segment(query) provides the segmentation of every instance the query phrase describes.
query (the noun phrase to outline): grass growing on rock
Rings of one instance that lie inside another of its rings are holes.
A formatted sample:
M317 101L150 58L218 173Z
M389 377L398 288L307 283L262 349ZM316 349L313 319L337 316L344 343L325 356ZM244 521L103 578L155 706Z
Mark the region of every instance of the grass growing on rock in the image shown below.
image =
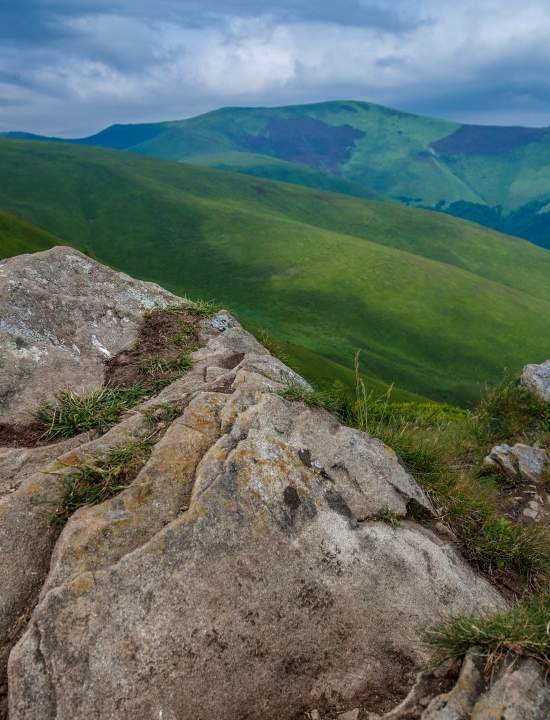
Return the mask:
M106 386L86 395L80 395L70 390L59 393L54 403L42 403L38 410L36 419L42 430L41 440L51 441L69 438L92 429L101 433L117 422L123 412L180 377L193 366L190 354L199 347L199 319L215 314L217 307L212 301L190 302L187 304L153 309L144 314L144 321L135 344L132 348L122 351L106 362Z
M155 405L142 409L142 414L146 420L149 426L153 429L166 426L170 424L183 413L183 409L177 405L173 405L168 403L163 403Z
M159 355L154 355L144 358L139 364L139 370L146 380L151 381L155 389L160 389L179 377L185 372L193 367L193 363L188 352L182 352L174 357L163 357Z
M505 516L499 507L499 484L494 477L484 475L480 469L482 460L495 442L506 440L512 442L528 437L541 443L547 435L547 409L527 391L512 384L505 384L489 392L476 412L468 412L449 406L426 402L391 403L391 389L384 396L376 397L368 391L356 364L356 396L351 398L343 386L336 384L329 389L310 391L297 384L287 385L280 394L287 399L303 402L311 407L323 407L338 417L341 422L371 434L392 447L434 502L440 521L447 525L457 538L466 557L482 571L500 584L519 592L527 588L541 587L547 580L550 569L550 546L548 530L538 525L524 526Z
M192 300L184 295L182 297L183 303L170 305L163 308L150 310L145 314L150 316L159 313L182 315L189 314L199 318L210 318L221 310L221 305L212 299L202 299Z
M310 390L305 386L297 382L288 382L280 393L281 397L288 400L303 402L310 408L317 407L321 407L339 416L342 405L341 399L337 393L330 389L324 390Z
M189 310L198 316L203 318L207 318L211 317L221 310L221 305L214 300L198 300L190 301Z
M398 514L394 512L389 508L385 508L376 515L372 517L372 520L377 520L386 524L394 528L399 526L401 521L403 518Z
M428 634L428 641L435 650L439 659L446 659L452 657L462 658L472 646L477 646L488 659L491 664L510 653L535 658L550 670L550 633L549 629L550 611L550 592L527 598L510 609L491 614L471 614L451 619Z
M191 354L200 347L200 321L206 310L196 310L186 305L169 306L165 308L157 308L147 311L135 343L132 347L122 351L106 362L106 372L108 383L116 387L128 387L136 384L142 386L150 393L155 393L180 377L193 366Z
M512 381L508 381L492 389L486 394L481 403L477 415L481 441L497 442L518 441L529 443L546 443L550 438L550 403L546 403L537 398L531 391Z
M62 500L53 517L53 523L58 526L63 527L75 511L84 506L99 504L116 494L127 486L135 476L150 454L154 443L151 438L136 440L131 440L119 446L110 449L103 458L90 457L83 459L74 466L70 475L66 478L64 494Z
M90 430L104 432L108 427L117 422L122 413L136 404L147 395L147 390L139 384L128 388L115 388L105 387L85 395L79 395L69 390L58 393L55 404L41 403L37 415L37 420L43 428L43 438L49 441L59 439L65 439Z

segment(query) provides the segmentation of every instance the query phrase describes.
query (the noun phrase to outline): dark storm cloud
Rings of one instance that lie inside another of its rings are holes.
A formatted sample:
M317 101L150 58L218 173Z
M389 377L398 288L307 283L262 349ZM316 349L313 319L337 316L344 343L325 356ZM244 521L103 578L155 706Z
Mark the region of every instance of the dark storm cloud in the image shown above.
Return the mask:
M4 0L0 5L0 129L20 129L44 133L86 134L113 122L135 122L184 117L227 104L270 105L347 98L365 99L423 113L474 122L550 124L550 80L548 76L550 20L547 0L452 0L331 0L261 2L250 0L19 0Z
M159 0L155 2L148 0L122 0L72 1L60 2L53 0L5 0L0 6L0 38L21 41L36 41L45 42L57 39L67 34L61 20L94 13L116 14L145 19L158 19L160 15L168 21L194 27L207 25L231 16L252 17L262 14L268 14L281 20L307 20L311 19L349 25L367 25L380 28L397 30L409 28L414 19L403 11L400 2L384 7L375 2L356 0L341 0L337 3L317 0L262 2L255 0L214 0L210 2L200 2L196 0Z

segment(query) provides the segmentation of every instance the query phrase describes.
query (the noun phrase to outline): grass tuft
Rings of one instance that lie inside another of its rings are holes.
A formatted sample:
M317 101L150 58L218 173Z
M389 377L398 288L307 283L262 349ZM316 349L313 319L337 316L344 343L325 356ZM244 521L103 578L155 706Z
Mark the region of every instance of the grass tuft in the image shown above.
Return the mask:
M164 425L171 424L175 419L181 415L182 409L177 406L166 403L147 407L142 412L148 424L151 428L155 428L159 426L159 424Z
M402 519L402 516L394 512L388 508L385 508L376 515L368 519L384 522L389 525L393 528L398 527Z
M264 329L260 329L254 333L257 339L269 353L286 365L290 365L291 361L290 355L288 353L281 342L268 333L268 331Z
M182 303L170 305L161 308L157 307L145 312L144 315L149 317L158 313L167 314L174 314L179 315L190 314L198 317L205 318L213 316L222 309L221 305L212 299L206 300L194 300L182 295Z
M512 609L490 614L471 614L451 619L428 633L428 641L435 650L438 658L442 660L453 657L462 658L472 646L477 646L492 664L510 653L535 658L550 670L550 592L525 599L517 604Z
M171 343L178 347L184 348L189 352L198 348L198 344L196 338L196 330L191 324L182 323L179 331L170 335L169 339Z
M191 305L189 306L189 310L199 316L206 318L211 317L221 310L222 306L214 300L194 300L196 301L191 301Z
M61 438L65 439L90 430L95 430L102 432L117 421L122 413L136 404L147 395L147 390L138 384L128 388L103 388L86 395L79 395L69 390L57 394L55 404L45 403L41 404L37 413L37 420L43 428L43 433L42 437L48 441Z
M302 402L311 408L318 407L322 408L338 416L345 410L345 399L343 395L340 395L337 388L331 388L324 390L309 390L298 382L289 381L278 394L286 400Z
M550 571L550 560L548 532L541 526L522 526L503 516L499 510L497 500L498 490L490 477L480 477L477 467L469 464L468 460L460 457L452 441L464 439L462 434L455 435L453 424L434 427L429 430L418 429L392 414L384 424L378 424L375 434L396 451L410 471L431 497L439 511L440 519L450 527L461 543L464 554L483 571L498 579L508 574L519 575L529 584L542 583ZM467 441L458 451L468 452Z
M58 526L63 527L74 512L85 505L93 505L98 504L111 497L126 487L149 456L153 446L153 440L149 439L132 440L122 445L112 448L103 458L88 457L80 461L73 469L70 475L66 478L65 490L62 500L52 519L53 524Z
M544 441L546 434L550 434L550 403L546 403L539 399L529 390L514 382L505 382L487 392L480 405L477 415L480 440L494 444L499 442L512 441L523 441L529 443Z
M515 440L521 428L528 427L534 432L544 432L548 409L517 385L505 385L490 392L476 414L448 406L431 403L391 403L391 390L378 397L368 390L359 372L359 363L356 357L356 384L355 397L351 397L343 387L336 384L327 390L309 392L297 384L289 384L281 393L286 399L301 401L312 407L323 407L338 417L341 422L371 434L395 450L411 473L430 496L439 514L439 519L451 529L461 544L463 552L478 568L496 580L512 578L527 587L540 587L550 575L550 543L547 529L539 525L521 526L504 516L498 506L498 484L495 479L480 472L480 462L493 443L505 433L508 440Z
M139 369L142 374L150 378L157 378L168 373L180 373L190 369L193 364L188 352L184 352L173 358L167 358L156 355L150 356L141 361L139 365Z

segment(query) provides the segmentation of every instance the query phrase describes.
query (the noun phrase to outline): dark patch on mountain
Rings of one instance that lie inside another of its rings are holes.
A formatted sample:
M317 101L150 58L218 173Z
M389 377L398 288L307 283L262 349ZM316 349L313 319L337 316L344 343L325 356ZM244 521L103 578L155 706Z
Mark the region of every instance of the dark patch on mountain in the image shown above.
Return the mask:
M348 160L356 140L362 137L366 134L346 124L333 126L316 119L308 117L296 118L279 118L273 117L266 125L259 135L248 135L243 141L243 149L257 153L271 155L284 160L301 163L315 168L337 172L342 164Z
M449 154L464 154L468 155L475 154L488 155L501 154L533 142L539 142L549 130L543 128L482 126L464 125L453 133L431 144L430 147L438 152Z

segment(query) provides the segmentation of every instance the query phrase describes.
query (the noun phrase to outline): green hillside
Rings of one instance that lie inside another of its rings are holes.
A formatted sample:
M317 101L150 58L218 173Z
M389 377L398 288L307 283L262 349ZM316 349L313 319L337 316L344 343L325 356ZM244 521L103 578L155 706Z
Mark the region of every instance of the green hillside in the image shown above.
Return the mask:
M192 156L188 162L209 167L275 180L367 199L376 200L388 200L385 196L371 189L349 181L330 173L317 171L301 165L284 161L265 155L259 155L252 153L232 151L224 153Z
M288 352L311 375L333 375L337 367L348 378L355 350L362 349L365 371L376 381L395 382L398 387L423 396L464 403L476 399L481 384L499 379L505 367L516 373L525 362L545 359L550 343L550 254L531 245L445 215L413 209L393 203L374 202L181 163L164 162L131 154L71 145L4 140L0 142L0 206L112 265L140 277L156 281L172 290L195 297L213 297L230 307L246 324L262 328L285 343Z
M132 151L165 159L188 160L213 156L212 165L222 164L225 169L310 185L312 180L306 168L332 178L332 182L349 183L337 191L362 196L361 188L367 188L407 204L435 209L477 221L505 232L517 234L545 247L550 247L550 214L542 210L550 200L550 129L466 125L418 116L369 103L346 101L276 108L226 108L183 121L137 125L115 125L91 137L74 142ZM287 163L284 168L265 161L267 156ZM329 184L313 185L332 190Z
M60 243L60 241L52 235L0 209L0 260L9 257L20 254L39 251L48 249Z

